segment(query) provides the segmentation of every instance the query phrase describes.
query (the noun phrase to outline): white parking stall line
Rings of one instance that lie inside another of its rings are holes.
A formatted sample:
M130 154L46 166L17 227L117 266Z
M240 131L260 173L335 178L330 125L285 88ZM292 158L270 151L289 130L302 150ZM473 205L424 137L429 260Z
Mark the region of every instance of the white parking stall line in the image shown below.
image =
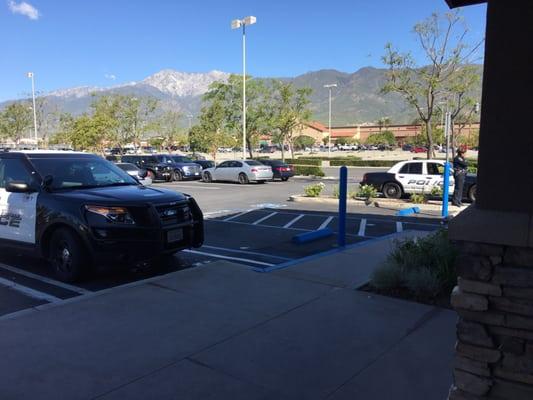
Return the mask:
M365 236L366 227L367 221L366 219L361 219L360 225L359 227L358 236Z
M191 185L169 185L166 187L173 188L181 188L192 189L190 188L205 190L219 190L222 188L218 187L211 187L195 186L194 187Z
M62 299L56 297L36 290L16 283L12 281L0 277L0 285L11 288L13 290L30 297L41 300L44 300L50 303L56 303L62 301Z
M49 284L71 291L80 294L87 294L92 292L83 288L71 285L49 278L20 269L6 264L0 263L0 268L21 275Z
M268 215L259 219L251 224L253 225L257 225L266 220L272 217L273 216L278 214L278 212L273 212Z
M250 212L254 210L248 210L243 212L242 212L227 218L222 221L227 222L228 222L238 218L244 215L249 213Z
M238 253L251 255L264 256L270 258L271 258L277 259L285 261L290 261L294 259L290 258L284 257L274 255L251 251L236 249L227 248L215 246L205 245L203 245L202 248L212 249L215 250L219 250L234 253Z
M403 232L403 226L402 222L398 221L396 223L396 230L399 234L399 232Z
M289 228L302 218L306 215L305 214L301 214L296 217L283 226L283 228Z
M320 230L326 228L333 219L335 217L331 216L329 217L322 223L318 229Z
M202 255L212 257L229 260L245 262L263 266L273 266L276 264L267 263L249 259L241 258L237 257L225 256L217 254L193 250L185 249L187 250L183 250L184 252L194 254Z

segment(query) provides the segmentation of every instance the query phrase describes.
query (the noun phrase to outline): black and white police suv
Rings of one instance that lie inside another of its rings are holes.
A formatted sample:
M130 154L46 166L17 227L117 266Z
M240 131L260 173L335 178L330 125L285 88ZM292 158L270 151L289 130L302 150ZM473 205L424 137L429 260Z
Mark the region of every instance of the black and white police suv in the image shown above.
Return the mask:
M361 183L363 185L370 185L374 187L387 198L400 198L405 194L422 193L431 194L435 187L443 188L444 160L413 160L411 161L403 161L396 164L386 172L373 172L365 174ZM463 198L475 202L477 185L477 178L475 174L467 174L465 181L463 193ZM451 172L449 185L450 195L453 193L455 185L453 175Z
M204 237L203 215L195 200L190 196L168 190L147 187L110 162L92 154L71 152L33 151L0 152L0 246L21 248L32 251L49 260L58 278L64 281L78 281L94 264L107 266L145 261L173 253L182 249L202 246Z

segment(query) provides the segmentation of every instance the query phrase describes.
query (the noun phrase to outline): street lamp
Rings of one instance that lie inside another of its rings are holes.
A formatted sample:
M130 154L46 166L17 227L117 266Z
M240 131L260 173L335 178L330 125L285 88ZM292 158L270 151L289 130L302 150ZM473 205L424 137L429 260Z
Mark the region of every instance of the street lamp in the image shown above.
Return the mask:
M34 127L34 134L36 142L36 146L38 149L38 141L37 126L36 107L35 92L34 77L34 73L32 72L28 72L27 75L28 78L31 78L32 86L32 93L33 107Z
M328 158L332 157L331 156L331 124L332 104L332 88L337 87L337 84L327 84L323 87L329 89L329 126L328 147Z
M237 29L242 27L243 66L243 119L242 123L243 135L243 160L247 159L246 158L246 52L245 29L247 25L252 25L256 23L256 16L249 16L242 19L238 19L232 20L231 25L231 29Z

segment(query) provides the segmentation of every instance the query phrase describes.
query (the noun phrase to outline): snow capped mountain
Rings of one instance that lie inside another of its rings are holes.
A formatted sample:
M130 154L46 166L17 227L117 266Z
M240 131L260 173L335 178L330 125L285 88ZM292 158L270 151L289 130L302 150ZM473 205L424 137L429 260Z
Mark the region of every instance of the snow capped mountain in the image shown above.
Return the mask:
M187 73L166 69L148 77L141 82L143 83L152 86L167 94L180 97L189 96L196 96L204 94L207 91L210 84L216 81L227 80L230 74L216 70L206 73Z
M88 96L92 93L107 90L107 89L97 87L85 86L80 86L82 87L77 87L65 89L61 89L48 93L47 96L52 96L64 98L72 97L75 98L80 98Z
M188 73L167 69L156 73L139 82L131 82L107 87L83 86L65 89L61 89L50 92L46 95L63 98L83 98L91 95L92 93L120 89L128 87L147 85L157 89L167 95L181 97L202 95L207 91L210 84L216 81L227 80L230 74L220 71L211 71L207 73Z

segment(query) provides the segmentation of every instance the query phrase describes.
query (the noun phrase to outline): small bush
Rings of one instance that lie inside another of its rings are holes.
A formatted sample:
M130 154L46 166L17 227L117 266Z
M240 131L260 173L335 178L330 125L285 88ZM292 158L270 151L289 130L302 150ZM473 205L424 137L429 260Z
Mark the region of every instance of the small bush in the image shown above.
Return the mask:
M415 204L423 204L427 203L427 195L423 193L414 193L410 195L410 201Z
M320 167L316 166L308 166L294 165L294 169L295 175L314 176L321 177L325 176L324 172L323 171Z
M388 291L406 290L415 297L433 298L443 294L449 294L456 283L457 279L454 265L457 254L455 248L449 243L447 230L444 229L422 239L410 239L401 243L397 243L395 248L384 263L373 272L370 285L376 289Z
M321 193L325 187L324 183L320 182L315 184L309 185L304 188L305 195L308 197L319 197Z
M334 198L339 199L340 197L340 189L339 185L335 185L333 189L333 193L332 193Z
M443 193L443 190L442 186L440 186L436 185L438 186L433 186L431 190L430 195L433 197L442 197Z
M364 198L368 200L375 198L378 196L378 192L376 188L374 186L368 185L360 185L359 189L356 196Z

